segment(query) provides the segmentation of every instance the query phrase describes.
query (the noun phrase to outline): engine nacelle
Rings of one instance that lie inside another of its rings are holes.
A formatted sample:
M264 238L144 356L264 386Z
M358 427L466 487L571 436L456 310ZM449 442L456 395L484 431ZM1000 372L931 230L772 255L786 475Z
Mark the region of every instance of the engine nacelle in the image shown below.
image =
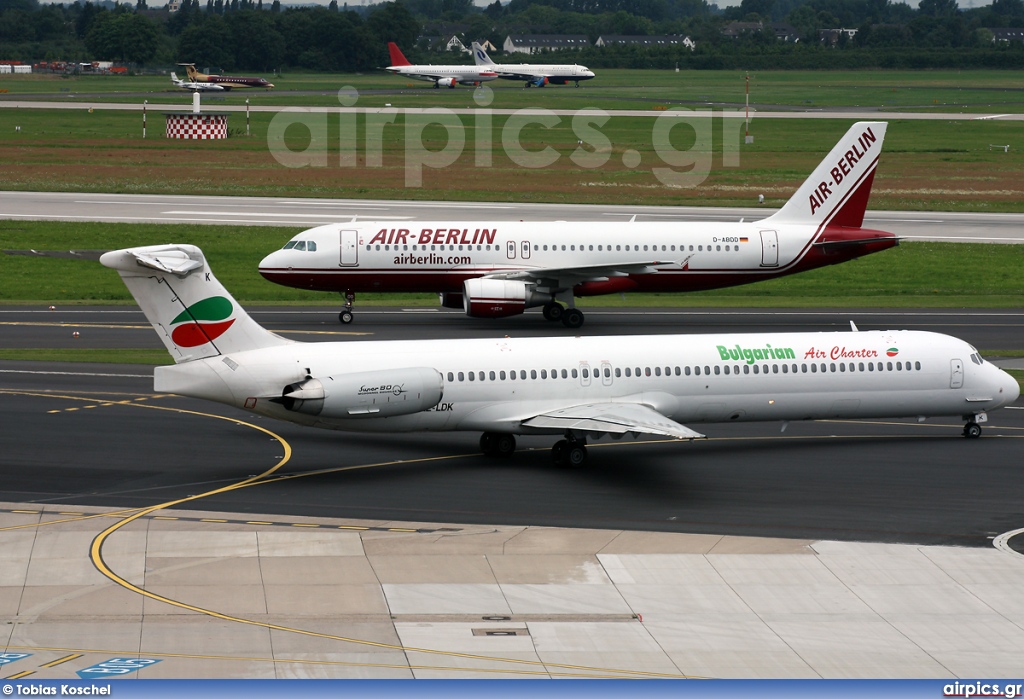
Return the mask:
M443 78L438 80L436 84L440 87L454 88L458 81L454 78Z
M439 403L443 395L443 376L434 369L425 367L364 372L327 377L322 379L312 378L286 386L280 398L274 400L290 411L327 418L385 417L411 414L430 409Z
M538 300L532 286L521 281L481 278L465 280L463 287L464 309L468 316L482 318L494 318L511 316L523 313L526 308L541 304L548 299Z
M464 309L464 295L459 292L440 292L439 295L440 305L445 308L456 309Z

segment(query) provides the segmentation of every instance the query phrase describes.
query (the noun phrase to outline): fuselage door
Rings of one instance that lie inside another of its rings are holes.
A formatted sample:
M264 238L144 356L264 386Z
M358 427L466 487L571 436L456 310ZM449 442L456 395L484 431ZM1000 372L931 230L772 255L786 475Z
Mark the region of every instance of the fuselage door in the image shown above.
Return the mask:
M963 384L964 376L963 360L959 359L951 359L951 379L950 388L955 389L962 388Z
M352 230L341 230L341 239L340 262L341 266L358 266L358 231Z
M507 257L511 260L516 258L516 242L511 240L507 242Z
M580 382L582 387L589 387L591 384L591 370L589 364L586 362L581 362L579 365Z
M522 259L530 259L530 245L529 241L523 241L521 245L522 245L522 251L521 255Z
M613 381L612 371L610 363L602 360L600 370L602 381L602 385L607 386L611 386Z
M778 236L777 231L771 230L760 231L762 246L762 267L776 267L779 263Z

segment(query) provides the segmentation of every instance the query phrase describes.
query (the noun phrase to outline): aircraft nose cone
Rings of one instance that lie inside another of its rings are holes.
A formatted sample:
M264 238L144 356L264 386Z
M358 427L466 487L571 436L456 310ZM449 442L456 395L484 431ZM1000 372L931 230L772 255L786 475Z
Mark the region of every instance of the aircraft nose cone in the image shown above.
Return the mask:
M1016 379L1011 375L1002 370L1001 397L1004 405L1009 405L1015 402L1020 397L1020 387Z
M280 251L276 251L269 254L259 263L258 270L264 277L270 271L281 266L280 261L281 256Z

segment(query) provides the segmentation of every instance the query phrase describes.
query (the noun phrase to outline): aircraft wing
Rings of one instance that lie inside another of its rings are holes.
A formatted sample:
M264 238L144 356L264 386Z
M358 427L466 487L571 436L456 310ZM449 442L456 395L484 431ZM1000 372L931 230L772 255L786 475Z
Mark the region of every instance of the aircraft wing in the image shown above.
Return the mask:
M541 428L568 429L580 431L613 434L642 433L673 437L679 439L697 439L706 437L666 417L652 408L640 403L596 403L580 405L545 413L523 421L522 426Z
M593 265L556 268L529 268L486 275L486 278L540 282L554 280L563 280L568 284L574 285L586 281L603 281L610 277L621 277L633 274L652 274L657 272L659 266L669 265L682 267L689 258L681 262L669 261L655 261L621 262Z
M553 76L536 72L529 73L504 69L499 63L489 67L502 78L528 81L535 80L542 77L549 78Z

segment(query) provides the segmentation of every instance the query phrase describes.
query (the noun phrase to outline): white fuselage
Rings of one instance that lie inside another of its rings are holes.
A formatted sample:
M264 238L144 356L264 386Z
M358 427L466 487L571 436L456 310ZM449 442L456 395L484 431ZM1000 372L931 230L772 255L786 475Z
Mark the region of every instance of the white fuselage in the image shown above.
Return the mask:
M834 263L897 244L894 235L875 231L870 234L889 237L871 245L851 246L827 255L813 245L820 232L814 225L752 223L600 222L512 222L460 223L399 221L324 225L298 234L284 248L271 253L260 262L260 274L274 282L300 288L345 291L461 291L464 279L521 270L552 270L551 279L559 280L558 270L573 269L570 286L592 280L594 294L634 290L679 291L724 287ZM602 271L602 266L627 268L637 266L626 274ZM588 276L587 268L598 268Z
M391 66L384 69L394 74L420 80L435 82L446 79L451 79L458 83L467 84L473 84L497 79L498 75L486 66L452 65L436 65L425 64L421 65Z
M520 422L550 411L593 403L641 403L682 424L697 423L845 418L954 416L978 415L1013 402L1020 393L1015 379L982 359L970 345L950 336L918 331L872 331L866 332L735 334L617 337L451 340L395 342L301 343L248 351L155 369L155 389L222 402L268 416L307 425L345 430L395 432L429 430L466 430L517 433L560 432L523 426ZM418 413L382 418L369 415L304 415L271 401L288 385L313 376L327 384L350 373L426 369L438 371L444 387L440 402Z
M595 74L585 66L570 64L492 64L491 68L497 73L500 78L510 80L520 80L545 77L552 83L565 82L571 81L576 82L594 78Z

